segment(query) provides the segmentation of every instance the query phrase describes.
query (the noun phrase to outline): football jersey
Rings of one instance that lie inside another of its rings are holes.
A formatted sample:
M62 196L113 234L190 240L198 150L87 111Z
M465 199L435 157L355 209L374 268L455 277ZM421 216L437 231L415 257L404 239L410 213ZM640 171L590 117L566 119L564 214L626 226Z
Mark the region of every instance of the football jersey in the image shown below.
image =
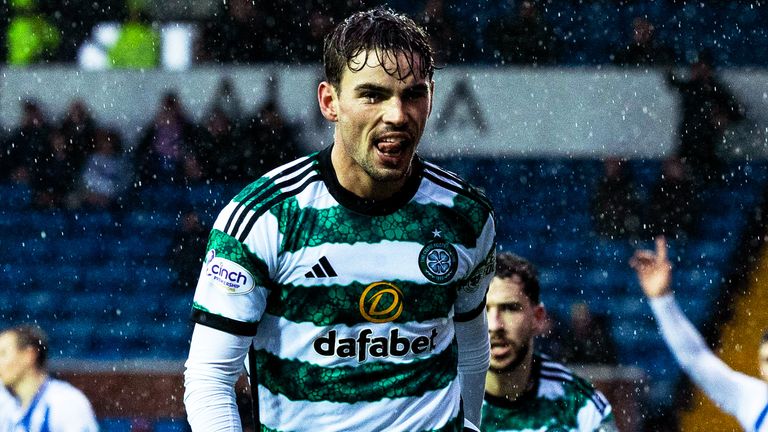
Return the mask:
M533 381L532 388L513 401L486 393L482 413L481 431L490 432L542 432L547 431L556 432L576 431L580 432L595 431L615 431L611 406L602 394L587 381L575 375L563 365L534 354L531 372Z
M257 390L262 428L277 431L389 430L394 431L463 430L457 366L457 348L453 322L473 319L483 312L487 287L495 267L495 228L491 206L483 195L453 174L415 158L411 175L402 190L387 200L374 201L361 199L339 186L327 149L278 168L244 189L223 209L213 226L193 305L194 322L238 335L255 335L250 354L252 388Z
M0 417L0 432L52 432L63 431L96 432L100 430L90 403L82 392L67 382L49 378L42 385L28 407L23 410L15 399L2 406L3 413Z

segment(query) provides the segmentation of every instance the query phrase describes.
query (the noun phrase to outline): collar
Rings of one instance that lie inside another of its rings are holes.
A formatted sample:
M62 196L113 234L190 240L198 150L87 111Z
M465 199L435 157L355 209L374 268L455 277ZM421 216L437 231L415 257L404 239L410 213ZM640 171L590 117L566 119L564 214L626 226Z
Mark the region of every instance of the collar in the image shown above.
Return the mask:
M541 360L539 356L534 354L532 358L531 370L526 390L519 397L514 400L509 400L505 397L492 395L486 392L484 397L485 401L492 405L504 408L517 408L525 406L532 400L536 398L538 394L540 381L539 379L541 368Z
M370 216L380 216L392 214L406 205L416 194L423 176L423 164L417 155L413 158L411 172L402 189L390 197L382 200L376 200L361 198L341 186L331 161L331 152L333 144L319 153L318 158L320 175L332 196L344 207L355 212Z

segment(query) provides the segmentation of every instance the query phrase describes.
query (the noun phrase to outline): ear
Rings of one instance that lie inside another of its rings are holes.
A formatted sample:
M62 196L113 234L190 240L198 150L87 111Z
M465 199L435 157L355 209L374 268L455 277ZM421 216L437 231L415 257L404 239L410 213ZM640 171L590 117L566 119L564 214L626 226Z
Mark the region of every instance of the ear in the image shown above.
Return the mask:
M431 80L430 85L429 105L428 117L429 117L432 111L433 103L433 99L435 87L435 83L434 80Z
M334 122L338 121L338 99L336 91L332 84L326 81L322 81L318 87L318 101L321 113L328 120Z
M550 325L544 304L540 303L533 308L534 327L534 334L537 336L541 335L545 333L549 330L549 325Z

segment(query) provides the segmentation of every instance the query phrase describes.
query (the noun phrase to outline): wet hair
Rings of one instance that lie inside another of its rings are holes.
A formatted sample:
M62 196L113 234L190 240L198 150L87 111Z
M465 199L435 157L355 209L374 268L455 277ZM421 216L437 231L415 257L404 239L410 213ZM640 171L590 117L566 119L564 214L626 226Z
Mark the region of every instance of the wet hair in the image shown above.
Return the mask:
M379 64L383 65L386 59L394 60L396 55L403 54L408 65L408 70L401 70L399 65L394 68L385 69L388 74L402 80L414 73L432 80L435 68L433 53L426 31L410 18L385 7L377 7L367 11L357 12L336 26L334 30L325 37L323 57L326 81L338 89L345 68L358 72L366 65L369 55L375 55ZM365 62L352 64L352 60L361 53L365 53ZM418 70L413 69L418 61Z
M496 261L496 269L495 276L501 278L511 278L517 275L521 280L523 287L523 292L533 304L540 304L540 286L538 278L538 272L535 266L531 262L513 253L505 252L497 254Z
M20 325L6 330L2 332L16 335L17 347L20 349L32 348L37 352L36 361L36 366L40 369L46 369L48 358L48 336L39 326L31 325Z

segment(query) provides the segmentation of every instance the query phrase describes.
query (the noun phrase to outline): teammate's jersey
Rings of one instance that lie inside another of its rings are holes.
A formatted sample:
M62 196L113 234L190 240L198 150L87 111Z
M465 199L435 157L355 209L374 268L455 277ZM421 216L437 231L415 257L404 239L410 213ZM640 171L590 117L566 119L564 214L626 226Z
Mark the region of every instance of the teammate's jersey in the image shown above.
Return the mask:
M680 309L673 295L669 294L659 297L651 298L649 303L665 340L681 367L689 376L720 408L734 416L746 432L768 432L768 383L730 368L710 350L702 337Z
M507 400L502 397L496 397L486 393L482 414L481 430L488 432L514 432L521 431L534 432L555 431L559 432L572 431L584 432L589 431L616 431L611 406L602 394L587 381L575 375L567 368L561 364L547 359L538 355L534 355L532 369L533 387L514 401Z
M330 148L276 169L246 188L225 207L214 224L193 305L193 321L238 335L256 335L249 355L254 389L258 391L260 422L266 430L287 431L385 430L398 431L461 430L463 424L457 368L457 349L453 322L473 319L484 310L486 289L495 267L495 229L491 208L486 199L456 176L426 162L414 160L412 176L401 191L389 199L373 203L358 198L340 187L330 161Z
M0 417L0 432L51 432L64 431L95 432L99 430L95 416L90 403L81 391L66 382L48 378L38 391L27 409L22 409L14 398L11 403L3 405L3 411Z

